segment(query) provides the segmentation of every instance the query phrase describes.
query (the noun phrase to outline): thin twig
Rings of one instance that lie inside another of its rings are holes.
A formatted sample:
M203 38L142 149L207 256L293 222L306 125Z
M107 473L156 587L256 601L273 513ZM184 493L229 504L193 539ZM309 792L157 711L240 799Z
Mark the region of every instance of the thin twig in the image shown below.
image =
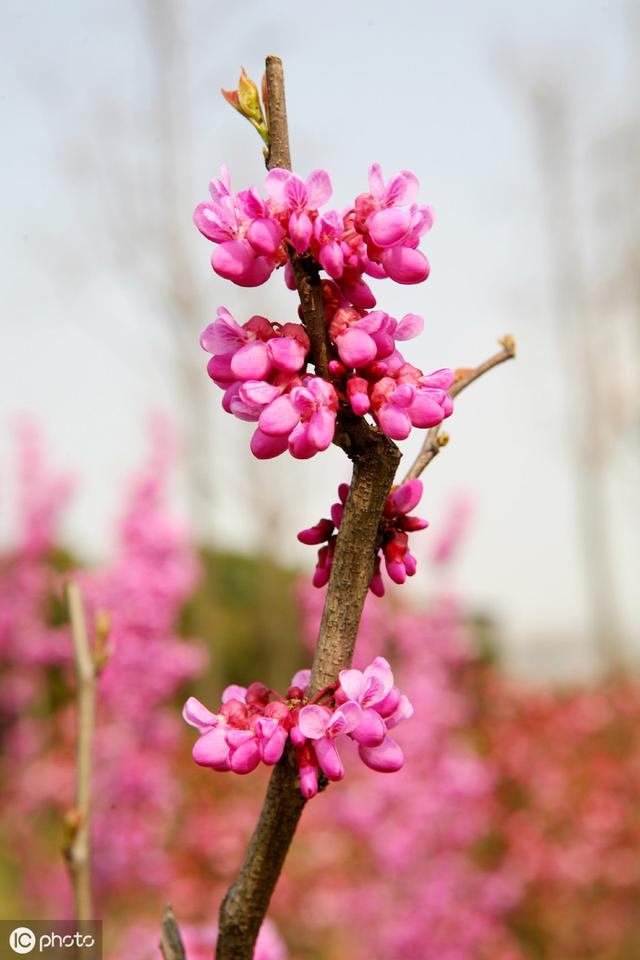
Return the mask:
M174 914L170 906L167 904L163 918L161 930L160 949L164 960L186 960L186 954L178 925Z
M515 340L508 334L499 341L502 345L502 349L478 366L469 370L461 371L449 391L450 397L455 397L476 380L490 370L508 360L515 357L516 353ZM419 477L428 464L437 456L441 448L448 443L448 435L441 431L442 423L429 430L419 453L414 462L403 479L403 483Z
M373 569L375 546L384 504L401 456L395 444L376 428L343 407L338 413L335 442L342 447L353 462L353 476L338 535L316 648L309 691L311 696L335 681L340 670L350 666L359 623ZM273 771L259 820L238 877L227 893L220 908L216 960L251 960L256 939L305 803L300 792L295 764L290 747ZM289 254L297 285L303 321L311 342L311 360L318 375L326 377L331 351L324 311L319 271L313 260L290 250ZM270 142L266 166L291 169L282 62L276 57L267 57L266 80Z
M92 923L94 916L91 879L90 821L92 782L92 757L95 722L96 679L97 671L88 636L83 598L78 583L70 582L66 589L73 644L76 675L77 731L76 762L76 788L75 807L65 816L68 841L64 851L73 887L76 921L79 927Z

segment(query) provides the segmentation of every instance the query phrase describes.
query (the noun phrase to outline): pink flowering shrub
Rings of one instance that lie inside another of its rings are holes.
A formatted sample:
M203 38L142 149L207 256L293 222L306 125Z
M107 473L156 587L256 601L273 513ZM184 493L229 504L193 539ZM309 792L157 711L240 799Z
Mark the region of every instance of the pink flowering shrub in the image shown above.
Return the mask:
M303 325L295 323L277 324L256 315L240 326L224 306L202 335L201 346L212 355L207 367L210 377L224 392L223 409L241 419L257 423L250 449L260 459L275 457L287 450L296 458L305 460L326 449L333 440L339 407L359 416L370 414L384 433L396 440L406 438L412 429L435 426L452 413L452 402L447 392L454 379L450 369L428 375L405 361L396 344L420 334L424 323L420 315L407 314L399 321L382 310L371 310L377 303L363 275L412 284L427 279L429 264L418 247L423 234L433 225L431 208L415 203L419 183L413 174L402 170L386 184L376 163L369 170L369 191L358 196L346 212L319 210L331 198L332 186L327 172L317 169L305 180L285 170L272 169L265 178L266 199L255 187L233 194L225 167L220 178L210 183L210 200L198 205L193 218L197 227L214 245L212 267L221 276L241 286L256 286L265 282L276 268L283 267L287 285L296 288L287 250L311 257L328 276L322 282L325 318L332 354L327 371L308 372L310 344Z
M134 478L119 525L119 544L113 561L102 569L72 573L84 590L90 622L99 609L107 613L110 621L109 659L99 681L100 714L95 744L94 807L92 818L95 887L102 897L125 886L135 891L140 883L161 888L167 883L171 868L164 841L181 788L172 774L170 756L181 745L171 700L179 689L203 669L204 651L178 637L175 626L180 607L194 588L198 575L198 561L185 531L168 516L164 504L164 489L173 457L167 432L159 429L148 463ZM55 566L55 534L68 483L48 471L38 438L32 431L21 436L20 448L23 476L21 517L14 550L4 558L0 580L0 687L2 707L1 799L7 830L20 854L22 877L31 895L60 911L68 907L70 891L58 857L49 870L42 868L48 857L37 843L47 836L34 830L34 822L45 822L53 815L60 821L73 802L75 721L74 717L72 647L61 598L65 575ZM140 723L143 716L153 716L152 724Z
M342 690L319 700L322 716L312 709L306 744L315 750L345 695L374 728L387 721L380 699L389 681L385 670L366 670L378 656L394 657L394 679L414 706L414 718L402 730L403 768L391 777L377 777L359 758L360 743L343 730L326 751L330 770L335 744L346 773L341 787L305 811L299 837L272 903L279 934L266 923L257 945L266 960L329 958L500 960L635 960L639 940L640 786L640 687L631 677L558 693L508 683L496 666L476 660L464 604L449 597L419 612L386 601L366 606L353 669L339 679ZM228 883L255 822L268 770L261 761L252 777L206 777L188 758L186 732L179 720L175 699L202 668L202 650L177 636L176 621L183 597L193 592L197 571L194 548L163 507L162 490L172 457L155 452L132 484L119 526L121 543L111 564L83 573L56 545L56 532L71 482L50 470L35 433L22 435L19 525L14 545L0 563L0 702L1 716L0 805L7 841L1 858L13 864L14 898L39 915L65 914L70 891L60 858L61 821L73 798L74 717L71 699L71 645L59 599L63 568L74 568L93 611L106 607L112 619L111 657L100 679L94 832L94 872L110 955L142 960L157 955L158 917L169 886L191 960L214 948L216 928L203 922ZM314 637L321 608L321 591L301 587L307 634Z

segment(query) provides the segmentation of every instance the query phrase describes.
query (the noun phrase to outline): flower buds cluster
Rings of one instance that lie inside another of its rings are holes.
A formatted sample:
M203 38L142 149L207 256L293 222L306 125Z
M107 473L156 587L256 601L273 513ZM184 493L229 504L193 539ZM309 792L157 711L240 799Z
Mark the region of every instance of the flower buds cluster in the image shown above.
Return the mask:
M290 323L281 326L256 315L241 327L226 308L219 308L216 320L207 327L201 336L201 346L212 355L208 365L209 375L224 392L223 407L241 420L256 421L258 425L250 445L255 457L264 458L276 456L288 448L294 457L305 459L328 447L333 439L338 400L334 387L322 378L305 374L306 358L309 351L309 339L302 325Z
M429 262L417 248L423 235L433 224L433 214L428 206L415 204L419 183L410 171L400 171L385 184L379 165L373 164L369 171L369 191L359 195L345 212L331 210L321 214L320 209L331 197L332 187L328 172L315 169L305 181L295 173L277 168L269 171L265 179L266 199L254 187L236 194L232 192L227 169L223 167L220 178L210 183L210 200L199 204L194 213L194 222L203 235L216 244L211 261L215 273L242 286L258 286L266 281L274 269L287 263L287 251L289 246L299 254L310 254L336 283L347 300L355 306L366 309L376 305L375 297L363 277L390 278L401 284L420 283L429 276ZM258 96L241 85L237 91L227 95L227 99L256 125L261 117L250 115ZM294 286L289 267L286 278ZM246 106L242 108L241 95L244 91Z
M344 775L344 768L336 746L344 735L357 743L360 757L367 766L379 772L394 772L402 767L404 760L402 749L388 736L388 731L414 713L411 704L395 685L390 665L383 657L377 657L363 672L353 669L340 671L338 683L307 702L305 697L311 671L301 671L294 676L285 698L260 683L253 683L247 688L233 685L225 689L218 713L213 713L194 697L189 698L183 710L184 719L199 731L200 736L193 748L193 758L199 764L220 771L233 771L240 774L250 773L261 762L272 766L282 757L288 737L292 742L299 771L301 792L308 799L317 793L319 768L329 780L341 780Z
M427 528L428 521L408 514L419 504L423 491L422 481L414 479L403 484L389 494L386 500L380 527L380 545L376 552L373 574L368 588L377 596L383 596L385 591L381 573L381 562L383 557L387 572L391 579L398 584L404 583L407 576L413 576L417 568L416 560L409 550L408 533ZM349 485L343 482L338 489L339 502L333 504L330 511L330 518L323 518L314 526L298 533L298 541L308 545L321 545L318 553L318 559L313 578L313 585L320 588L328 582L337 540L337 531L341 522L344 508L349 492Z
M316 170L305 180L286 170L274 168L265 176L266 199L254 188L233 194L226 169L210 186L211 200L198 206L193 217L200 231L215 244L211 263L218 274L244 287L262 285L277 267L284 266L287 285L296 288L290 254L309 255L329 276L321 281L330 358L322 377L307 373L310 345L304 326L297 324L278 325L256 316L240 327L224 307L201 336L202 347L213 355L208 365L209 375L225 391L224 408L239 418L257 422L250 449L260 460L277 456L287 450L295 457L303 460L328 447L334 438L338 409L350 410L358 416L370 415L385 434L396 441L407 437L413 427L434 427L453 412L448 390L454 379L448 368L427 375L404 359L396 343L414 338L423 329L423 317L410 313L398 320L381 310L373 310L377 301L362 276L389 277L401 283L417 283L429 276L428 262L417 248L422 235L432 224L430 208L414 204L419 182L408 170L398 173L385 185L379 166L374 164L369 170L369 191L358 196L347 212L319 212L331 195L331 182L326 171ZM234 95L247 116L258 92L241 86Z

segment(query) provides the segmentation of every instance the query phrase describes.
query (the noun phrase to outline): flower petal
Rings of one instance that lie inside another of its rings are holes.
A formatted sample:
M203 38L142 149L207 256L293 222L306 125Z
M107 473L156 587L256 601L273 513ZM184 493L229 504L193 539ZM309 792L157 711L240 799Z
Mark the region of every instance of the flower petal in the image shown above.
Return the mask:
M321 768L329 780L334 781L341 780L344 776L344 767L341 760L334 743L326 738L323 738L316 741L314 745L318 760Z
M197 728L202 734L218 726L220 722L219 716L209 711L196 697L189 697L183 708L182 714L185 721L192 726Z
M359 746L359 754L364 763L372 769L379 772L396 772L402 768L404 761L404 756L402 750L388 735L379 746L375 747Z
M278 397L265 407L259 417L259 429L268 436L277 437L288 437L299 419L299 415L288 395Z
M316 704L308 704L301 709L299 716L298 725L303 735L309 739L318 740L325 735L330 719L330 715L327 710Z

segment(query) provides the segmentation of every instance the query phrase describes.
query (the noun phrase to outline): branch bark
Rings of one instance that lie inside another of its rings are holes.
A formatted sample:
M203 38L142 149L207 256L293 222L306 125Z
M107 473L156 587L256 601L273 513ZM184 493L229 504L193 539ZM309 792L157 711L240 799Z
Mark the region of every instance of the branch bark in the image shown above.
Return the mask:
M345 407L338 412L336 440L353 462L353 477L338 536L313 665L310 691L311 695L336 679L340 670L350 666L359 622L373 568L375 548L382 510L401 456L397 446L376 428L356 417ZM238 877L226 895L220 909L216 960L251 960L256 939L305 803L300 793L295 765L290 748L273 771L260 817ZM289 251L302 310L302 318L311 342L311 356L317 374L326 377L331 351L325 320L319 272L312 259ZM282 63L278 57L267 57L266 80L270 143L266 166L291 169Z
M74 652L76 676L77 730L76 763L76 788L75 807L67 814L66 825L69 839L64 852L73 888L76 924L80 927L92 923L94 918L91 879L90 822L92 782L92 757L95 721L96 680L97 672L94 657L89 643L83 599L78 583L70 582L66 589Z
M449 391L450 396L454 398L476 380L490 370L506 361L515 357L516 353L515 340L508 334L499 342L503 345L501 350L476 367L469 370L461 371L461 375L457 377ZM437 456L441 449L448 441L448 436L441 429L442 423L429 430L419 453L416 459L403 479L403 483L419 477L428 464Z

